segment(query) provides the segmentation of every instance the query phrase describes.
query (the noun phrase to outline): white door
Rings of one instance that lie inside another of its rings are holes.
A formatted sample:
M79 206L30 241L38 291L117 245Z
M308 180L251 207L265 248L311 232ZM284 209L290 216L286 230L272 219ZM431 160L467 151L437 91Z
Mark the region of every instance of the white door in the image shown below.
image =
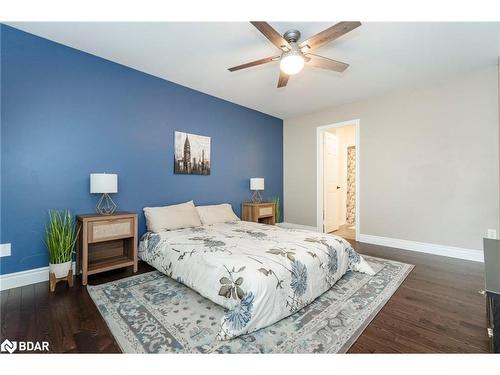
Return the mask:
M328 132L324 132L324 142L323 147L324 161L323 165L324 187L324 231L327 233L339 229L339 166L338 156L339 158L338 141L337 136Z

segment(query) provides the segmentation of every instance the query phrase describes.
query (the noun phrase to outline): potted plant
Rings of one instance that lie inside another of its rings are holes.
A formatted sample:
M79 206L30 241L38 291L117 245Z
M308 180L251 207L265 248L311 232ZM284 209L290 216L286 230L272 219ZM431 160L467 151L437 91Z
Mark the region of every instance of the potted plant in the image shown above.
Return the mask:
M56 210L49 210L49 220L46 226L45 235L45 243L47 247L49 255L49 272L54 274L56 278L66 277L72 265L72 256L77 239L77 231L75 227L75 222L73 216L69 210L60 211Z
M276 223L280 223L281 221L281 213L280 202L280 198L278 197L273 197L272 200L274 202L275 206L275 219Z

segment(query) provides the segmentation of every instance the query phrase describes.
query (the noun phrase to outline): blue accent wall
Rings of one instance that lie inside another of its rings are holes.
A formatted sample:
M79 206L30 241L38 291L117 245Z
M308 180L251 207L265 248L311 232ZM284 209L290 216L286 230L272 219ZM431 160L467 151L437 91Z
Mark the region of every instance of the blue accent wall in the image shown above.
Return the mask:
M146 231L142 207L173 204L193 199L197 205L230 202L240 215L240 203L250 197L249 177L265 177L265 197L279 196L282 202L283 180L283 128L282 120L173 83L1 24L1 243L12 243L12 256L0 258L0 273L4 274L46 266L49 259L42 241L47 210L69 208L75 213L88 213L94 211L99 196L89 194L89 174L93 172L117 173L119 177L118 193L112 196L120 209L138 212L140 234ZM173 173L173 142L175 130L211 136L211 176L177 175Z

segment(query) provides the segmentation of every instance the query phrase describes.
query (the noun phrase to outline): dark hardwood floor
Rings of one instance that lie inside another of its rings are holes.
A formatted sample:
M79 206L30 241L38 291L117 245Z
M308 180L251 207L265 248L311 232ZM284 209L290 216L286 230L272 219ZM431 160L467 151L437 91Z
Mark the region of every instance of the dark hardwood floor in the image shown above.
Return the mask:
M354 246L360 253L414 264L415 267L408 277L351 348L349 353L479 353L489 351L486 330L485 298L477 292L483 288L483 264L354 242ZM1 339L22 340L49 340L51 352L63 353L92 352L119 353L120 349L80 280L76 278L74 287L69 289L65 283L58 283L55 293L48 293L48 281L1 292ZM132 275L131 270L117 270L89 277L89 284L98 284ZM147 265L140 262L139 272L147 272L153 269Z

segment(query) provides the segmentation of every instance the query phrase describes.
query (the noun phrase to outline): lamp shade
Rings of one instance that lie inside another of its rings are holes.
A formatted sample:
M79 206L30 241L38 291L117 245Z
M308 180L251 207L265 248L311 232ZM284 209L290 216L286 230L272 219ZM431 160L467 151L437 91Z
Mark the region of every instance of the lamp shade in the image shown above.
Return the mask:
M264 190L264 178L250 178L250 190Z
M118 180L117 174L95 173L90 174L90 193L117 193L117 186Z

